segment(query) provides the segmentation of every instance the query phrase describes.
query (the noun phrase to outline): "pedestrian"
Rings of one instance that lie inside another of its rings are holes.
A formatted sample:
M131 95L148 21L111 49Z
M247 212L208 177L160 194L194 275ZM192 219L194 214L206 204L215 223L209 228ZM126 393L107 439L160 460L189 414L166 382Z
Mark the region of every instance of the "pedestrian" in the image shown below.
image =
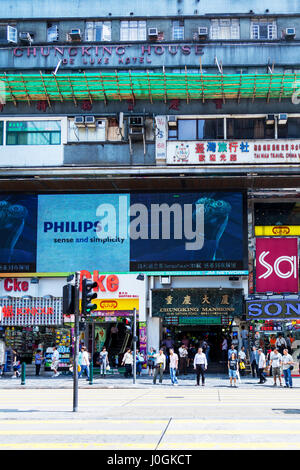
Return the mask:
M100 369L100 376L102 375L103 377L106 376L107 369L109 365L108 355L108 351L107 351L105 346L103 346L101 351L99 355Z
M82 355L83 353L82 348L81 348L78 355L78 378L80 378L82 374L82 366L81 368L82 362Z
M285 339L280 332L278 335L278 337L275 343L275 346L281 354L283 354L283 350L288 347Z
M87 379L85 380L89 380L89 370L90 366L89 355L86 347L84 346L82 346L81 353L82 351L81 369L82 375L84 372L87 376Z
M282 359L283 371L285 382L285 387L288 388L292 388L293 386L292 377L291 373L293 369L293 360L292 356L288 353L288 348L284 349Z
M290 334L288 334L286 338L286 340L288 352L291 356L292 353L292 344Z
M173 348L170 348L170 361L169 365L170 369L170 376L171 382L174 386L178 386L178 380L176 375L178 370L178 361L179 363L178 355L175 353Z
M246 329L244 325L242 325L241 330L241 335L242 345L245 349L247 352L248 346L248 338L249 334L247 329Z
M250 362L253 379L255 376L259 376L258 368L258 364L259 360L258 352L255 346L253 346L251 351L250 354Z
M178 351L179 355L179 371L185 375L187 375L187 369L188 357L188 353L187 346L184 344L182 344Z
M232 344L230 349L228 351L228 360L231 359L231 355L234 354L235 354L235 357L238 358L238 354L236 349L235 348L234 344Z
M205 384L205 372L207 369L207 364L208 366L206 354L204 353L202 348L198 348L198 351L194 358L194 362L193 364L196 371L196 381L197 381L196 385L199 386L200 384L200 376L201 374L202 386L206 385Z
M159 383L162 384L163 376L164 371L166 367L166 358L163 349L159 349L159 354L156 354L156 362L154 374L153 379L153 384L156 384L157 375L159 374Z
M53 348L52 361L51 365L51 369L54 372L52 377L56 377L60 375L59 371L58 373L59 360L59 356L60 358L59 352L56 345L54 345Z
M281 373L282 360L282 356L279 352L277 348L275 348L270 354L270 367L272 367L272 373L274 381L274 382L273 386L277 386L276 380L278 376L280 386L282 386Z
M245 375L246 361L246 356L245 347L243 346L242 345L241 349L238 354L239 362L239 370L241 375L243 376Z
M43 362L44 358L41 353L42 352L41 349L37 349L35 356L35 365L36 371L35 375L38 376L39 376L42 362Z
M13 374L12 378L17 378L21 375L19 370L21 365L20 356L17 350L12 350L12 362L14 374Z
M228 356L227 354L228 346L227 340L226 337L224 337L222 343L221 348L222 358L222 362L224 362L226 364Z
M142 371L142 366L144 362L144 357L142 353L137 349L136 352L136 370L137 376L140 376Z
M264 372L264 370L266 366L266 359L262 349L260 348L258 351L259 358L258 361L258 367L259 377L260 381L257 383L261 384L265 383L267 381Z
M128 347L123 357L122 364L120 364L125 366L125 372L124 376L127 378L132 376L133 357L130 347L129 349Z
M156 352L153 347L150 347L150 349L147 356L148 360L147 362L149 374L149 376L153 376L154 372L155 362L155 358Z
M230 383L231 388L232 386L232 380L234 380L234 387L237 387L237 385L236 381L238 377L238 372L239 368L237 356L233 353L231 353L231 355L228 361L228 368Z

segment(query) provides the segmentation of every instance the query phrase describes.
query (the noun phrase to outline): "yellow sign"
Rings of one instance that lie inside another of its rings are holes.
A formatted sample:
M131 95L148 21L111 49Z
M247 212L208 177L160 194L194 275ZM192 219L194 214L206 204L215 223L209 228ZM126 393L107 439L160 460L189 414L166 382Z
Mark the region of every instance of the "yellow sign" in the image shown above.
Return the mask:
M296 225L295 226L287 225L277 225L275 226L255 226L255 236L278 236L282 237L287 236L300 236L300 226Z
M135 309L133 308L139 309L139 299L137 298L123 298L119 299L93 299L95 300L91 301L97 305L97 309L94 310L96 311L127 311Z

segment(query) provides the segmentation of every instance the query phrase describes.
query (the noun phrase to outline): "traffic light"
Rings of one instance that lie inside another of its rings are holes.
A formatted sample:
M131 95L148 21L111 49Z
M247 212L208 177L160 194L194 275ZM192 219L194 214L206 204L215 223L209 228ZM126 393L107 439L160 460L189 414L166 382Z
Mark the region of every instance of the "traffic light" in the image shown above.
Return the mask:
M128 317L124 319L123 322L125 325L126 332L130 333L131 335L132 331L132 319L129 317Z
M75 286L70 284L68 284L63 286L63 315L68 315L74 314L75 302Z
M92 290L93 288L97 287L97 282L92 282L94 281L84 278L83 277L82 284L82 293L81 314L84 315L88 315L92 312L91 311L96 309L97 305L90 302L94 299L97 298L97 293L93 293Z

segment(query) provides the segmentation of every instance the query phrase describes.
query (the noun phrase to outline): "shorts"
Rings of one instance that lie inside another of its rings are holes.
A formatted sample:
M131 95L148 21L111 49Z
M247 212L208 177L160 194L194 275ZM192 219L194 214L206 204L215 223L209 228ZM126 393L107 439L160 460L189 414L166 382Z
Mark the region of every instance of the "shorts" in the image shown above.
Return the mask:
M53 362L52 362L51 366L51 370L55 370L53 369L57 370L59 363L59 361L55 361Z
M155 365L153 361L148 361L148 364L147 364L150 370L154 369Z
M272 373L273 377L277 377L276 376L280 377L281 375L281 371L280 367L272 367Z
M229 369L229 378L237 378L237 371L235 370Z

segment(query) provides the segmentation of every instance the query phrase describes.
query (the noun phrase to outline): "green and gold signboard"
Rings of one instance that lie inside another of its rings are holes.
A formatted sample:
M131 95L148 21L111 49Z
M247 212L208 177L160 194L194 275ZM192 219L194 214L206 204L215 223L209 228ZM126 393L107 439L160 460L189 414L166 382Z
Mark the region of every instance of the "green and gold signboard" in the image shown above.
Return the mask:
M224 316L241 316L243 313L243 289L201 289L193 288L191 289L161 289L152 291L152 317L171 317L178 316L182 317L199 316L207 316L211 317Z

